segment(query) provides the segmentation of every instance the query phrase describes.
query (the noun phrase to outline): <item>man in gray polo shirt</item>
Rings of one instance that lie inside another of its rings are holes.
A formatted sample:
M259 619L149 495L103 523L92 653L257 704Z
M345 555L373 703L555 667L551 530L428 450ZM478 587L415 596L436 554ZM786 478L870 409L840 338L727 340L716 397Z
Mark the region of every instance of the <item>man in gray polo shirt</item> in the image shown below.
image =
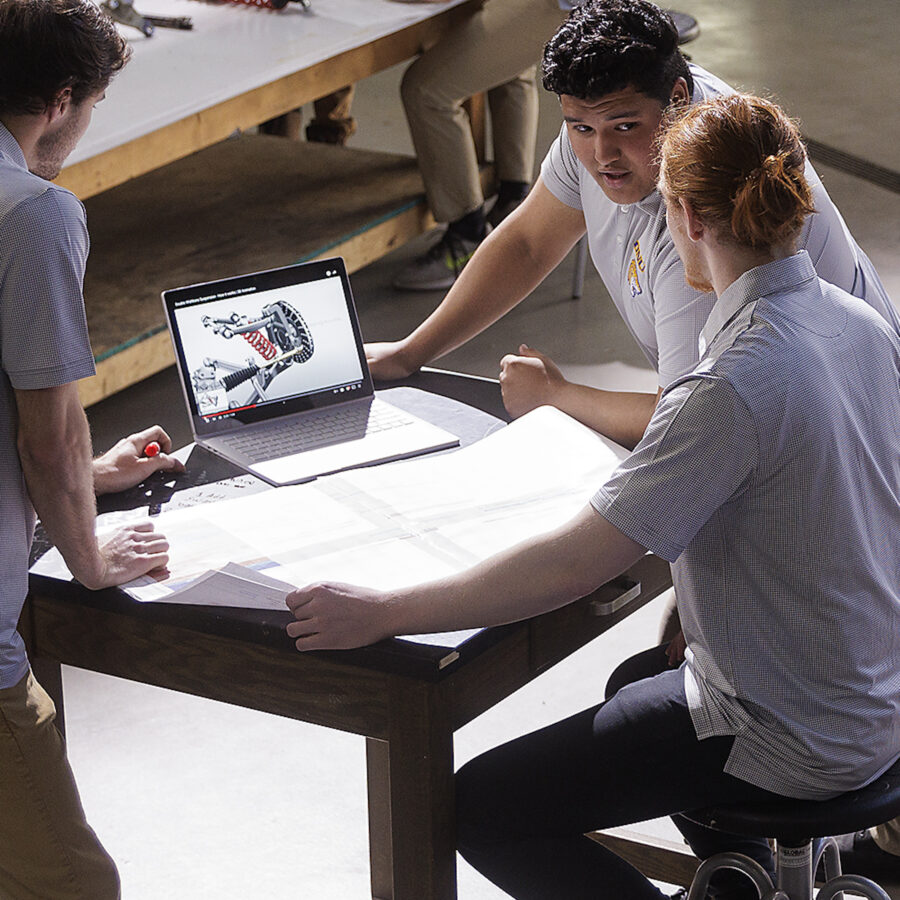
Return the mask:
M665 14L646 0L590 0L572 13L546 47L543 65L544 87L558 94L566 123L543 163L539 179L526 200L479 247L440 306L404 340L366 346L372 375L380 380L402 377L466 342L523 300L558 264L586 231L592 258L613 301L650 364L658 373L660 390L691 369L697 360L697 337L711 306L710 298L685 286L681 264L665 226L664 210L655 185L654 139L664 108L730 91L729 87L710 73L686 62L677 47L677 31ZM625 446L633 447L643 434L659 395L598 390L566 381L551 360L523 346L520 354L503 359L501 381L507 407L514 417L542 404L554 405ZM810 165L807 172L817 207L800 238L821 277L868 301L898 329L900 322L869 260L857 245Z
M670 228L690 284L718 295L702 331L698 366L665 389L641 442L578 516L549 534L537 536L458 575L389 592L325 582L293 591L286 600L296 620L286 627L300 651L365 645L387 636L499 624L543 613L586 595L639 560L648 549L672 563L688 642L685 665L623 687L609 701L490 751L462 767L457 778L458 848L471 863L514 898L557 897L614 900L662 900L660 890L619 857L584 836L588 832L712 805L768 801L778 797L825 799L871 782L900 758L900 551L895 532L900 512L900 335L865 302L817 278L807 251L791 252L814 199L803 175L805 156L796 128L772 103L732 94L694 106L667 132L662 151L662 189ZM717 900L758 897L755 886L725 877L715 884ZM699 855L732 848L738 838L708 829ZM765 839L744 839L741 845L771 871L772 859Z
M172 442L158 425L126 439L92 462L90 434L74 381L95 373L81 294L88 243L83 206L71 193L50 183L88 126L92 109L127 58L127 48L112 24L90 0L0 0L0 587L0 896L108 900L120 896L116 868L87 824L54 717L54 705L32 676L17 625L28 587L28 559L36 512L75 576L90 589L119 584L167 563L166 540L149 525L124 529L100 545L94 534L95 495L136 485L154 471L182 467L167 454ZM163 452L149 459L142 451L150 441L158 442Z

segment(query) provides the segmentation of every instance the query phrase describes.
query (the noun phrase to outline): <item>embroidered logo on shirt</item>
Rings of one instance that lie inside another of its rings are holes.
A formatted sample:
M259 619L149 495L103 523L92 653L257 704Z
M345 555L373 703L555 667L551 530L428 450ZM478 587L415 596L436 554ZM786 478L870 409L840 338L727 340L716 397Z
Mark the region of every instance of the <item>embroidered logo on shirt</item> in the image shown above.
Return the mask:
M645 272L645 265L641 253L640 244L637 239L634 243L633 247L635 258L636 263L638 268L641 272Z
M645 268L645 264L641 252L639 241L635 241L633 245L634 256L630 262L627 271L627 279L630 289L632 298L642 293L638 272L644 272Z

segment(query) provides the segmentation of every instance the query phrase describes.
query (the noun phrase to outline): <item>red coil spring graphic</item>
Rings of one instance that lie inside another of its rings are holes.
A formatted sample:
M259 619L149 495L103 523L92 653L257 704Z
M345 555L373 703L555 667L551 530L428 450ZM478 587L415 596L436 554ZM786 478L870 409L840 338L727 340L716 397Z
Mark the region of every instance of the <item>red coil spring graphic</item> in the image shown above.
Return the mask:
M270 341L259 331L246 332L241 335L266 361L270 360L274 358L278 351L274 344Z

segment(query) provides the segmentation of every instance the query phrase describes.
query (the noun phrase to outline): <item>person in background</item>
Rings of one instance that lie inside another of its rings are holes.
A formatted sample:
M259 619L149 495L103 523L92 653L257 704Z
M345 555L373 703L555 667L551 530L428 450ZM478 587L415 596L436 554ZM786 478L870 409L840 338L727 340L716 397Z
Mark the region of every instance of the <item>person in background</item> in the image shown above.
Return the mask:
M355 85L348 85L313 101L313 118L307 125L305 130L307 141L344 146L357 129L356 119L350 114L355 90ZM297 109L260 124L259 129L261 133L299 141L302 121L302 109Z
M532 184L538 121L538 92L535 67L544 46L573 4L563 0L487 0L480 9L423 53L406 71L401 86L401 94L429 205L435 220L448 226L436 244L397 274L393 286L405 290L445 290L450 287L488 232L522 202ZM491 111L495 172L499 183L497 199L490 213L486 212L477 156L464 101L473 95L486 91Z

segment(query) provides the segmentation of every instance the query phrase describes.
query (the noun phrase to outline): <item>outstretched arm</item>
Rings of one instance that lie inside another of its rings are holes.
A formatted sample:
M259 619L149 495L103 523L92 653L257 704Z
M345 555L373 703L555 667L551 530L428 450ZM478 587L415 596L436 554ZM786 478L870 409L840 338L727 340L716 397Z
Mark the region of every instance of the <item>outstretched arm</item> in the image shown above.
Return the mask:
M374 379L387 380L405 377L430 362L463 344L495 322L527 296L562 260L585 231L583 214L557 200L539 179L526 199L480 246L438 308L406 338L395 342L366 344L367 359Z
M528 618L564 605L586 595L636 562L646 551L588 506L561 528L521 543L462 573L411 588L391 591L379 591L336 583L315 584L292 592L286 600L296 619L286 629L300 650L350 648L369 644L389 636L502 624Z

